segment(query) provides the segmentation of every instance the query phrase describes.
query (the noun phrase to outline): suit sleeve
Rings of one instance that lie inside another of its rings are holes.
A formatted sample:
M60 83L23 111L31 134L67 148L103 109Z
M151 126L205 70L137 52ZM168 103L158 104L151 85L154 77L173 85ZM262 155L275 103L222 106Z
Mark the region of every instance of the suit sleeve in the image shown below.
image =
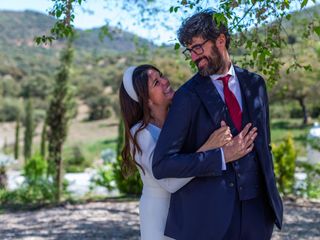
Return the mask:
M137 153L135 157L136 161L140 163L142 166L145 172L147 172L151 175L153 175L152 172L152 159L154 151L154 148L156 143L151 134L147 129L145 129L140 132L139 131L138 137L137 139L142 151L140 155ZM166 178L162 179L156 180L162 188L171 193L175 192L192 180L192 178Z
M181 151L188 135L188 131L192 126L191 121L193 104L192 106L191 96L181 90L176 93L165 123L155 148L152 166L154 175L157 179L168 178L182 178L196 176L220 176L222 173L222 158L220 149L214 149L209 151L192 153L185 153Z

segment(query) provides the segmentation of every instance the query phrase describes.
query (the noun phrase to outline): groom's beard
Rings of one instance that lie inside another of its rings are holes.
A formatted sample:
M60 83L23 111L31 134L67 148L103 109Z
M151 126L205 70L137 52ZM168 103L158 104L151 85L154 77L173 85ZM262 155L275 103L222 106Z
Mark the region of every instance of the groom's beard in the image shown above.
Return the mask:
M225 63L221 54L215 45L214 47L213 45L211 52L211 56L205 56L201 58L196 61L195 62L198 68L199 74L203 76L207 76L211 75L216 74L221 70L224 69L226 64ZM207 61L207 66L201 68L200 69L198 65L199 63L202 59L206 59Z

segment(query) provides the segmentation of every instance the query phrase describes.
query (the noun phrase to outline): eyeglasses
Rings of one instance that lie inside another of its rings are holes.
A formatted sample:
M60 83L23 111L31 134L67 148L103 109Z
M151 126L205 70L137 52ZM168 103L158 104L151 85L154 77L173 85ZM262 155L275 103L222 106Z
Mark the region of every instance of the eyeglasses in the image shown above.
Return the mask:
M203 42L203 43L195 45L191 48L187 48L182 52L188 60L189 59L191 58L191 53L193 52L198 55L200 55L204 52L203 45L210 40L208 39Z

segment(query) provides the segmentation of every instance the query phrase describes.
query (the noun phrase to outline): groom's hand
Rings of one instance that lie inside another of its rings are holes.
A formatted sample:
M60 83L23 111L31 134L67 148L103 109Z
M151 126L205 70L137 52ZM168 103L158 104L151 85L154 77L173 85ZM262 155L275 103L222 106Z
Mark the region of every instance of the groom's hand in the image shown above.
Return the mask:
M252 128L249 132L249 130L252 125L251 123L248 123L242 131L228 143L224 146L223 147L224 156L225 160L226 163L234 161L239 159L247 154L252 151L254 145L253 143L257 135L257 129L256 127Z

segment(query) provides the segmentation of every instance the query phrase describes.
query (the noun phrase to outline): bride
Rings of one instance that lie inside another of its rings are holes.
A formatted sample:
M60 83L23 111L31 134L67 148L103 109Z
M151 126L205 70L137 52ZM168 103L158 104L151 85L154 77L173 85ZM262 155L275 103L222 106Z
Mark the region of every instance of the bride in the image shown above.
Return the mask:
M125 70L119 94L121 111L125 127L125 143L122 152L123 163L122 168L127 176L137 165L143 184L143 189L139 207L141 240L158 240L171 239L163 235L169 206L170 194L178 190L192 180L192 178L174 178L158 180L154 178L152 171L152 157L155 146L162 127L165 121L170 104L174 95L174 91L170 85L169 80L155 67L151 65L141 65L137 67L130 67ZM206 151L215 148L221 147L231 140L232 136L229 127L222 121L221 127L211 134L209 138L198 151Z

